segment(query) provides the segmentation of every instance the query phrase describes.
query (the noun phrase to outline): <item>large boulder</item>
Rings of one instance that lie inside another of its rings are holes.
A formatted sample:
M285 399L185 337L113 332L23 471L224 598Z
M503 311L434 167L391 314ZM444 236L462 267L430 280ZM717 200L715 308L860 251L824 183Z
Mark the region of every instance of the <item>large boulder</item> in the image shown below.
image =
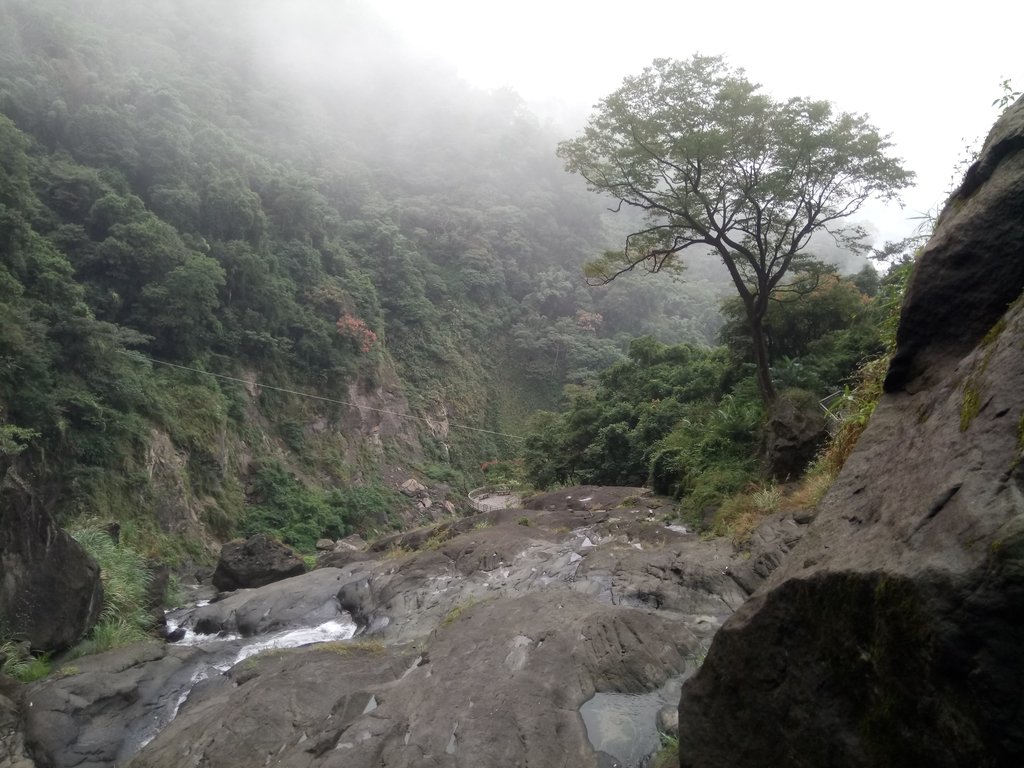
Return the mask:
M769 476L785 482L799 476L815 457L827 436L825 414L811 393L799 390L789 390L781 393L769 410L765 431L763 449L766 470Z
M84 549L56 523L47 510L29 493L9 477L0 491L0 623L11 636L28 641L34 650L52 652L64 650L79 641L97 621L104 600L99 567Z
M304 561L292 550L282 543L258 533L246 540L235 540L224 544L212 581L217 588L224 591L258 587L304 573L306 569Z
M1024 496L1024 259L1024 100L1000 120L958 194L950 202L920 260L903 309L898 349L873 418L805 535L755 595L719 630L700 672L683 689L680 707L680 753L683 768L790 766L1024 766Z
M244 590L198 608L191 615L189 626L202 634L230 633L247 637L299 626L315 626L341 617L342 611L338 596L347 579L343 571L335 568L325 567L255 589Z

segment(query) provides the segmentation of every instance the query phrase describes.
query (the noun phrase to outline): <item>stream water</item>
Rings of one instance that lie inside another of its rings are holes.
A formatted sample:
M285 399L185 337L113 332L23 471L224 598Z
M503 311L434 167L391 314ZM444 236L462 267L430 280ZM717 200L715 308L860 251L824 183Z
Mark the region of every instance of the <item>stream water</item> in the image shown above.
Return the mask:
M194 606L174 610L167 614L167 625L169 632L181 627L186 627L185 635L176 645L195 646L204 652L171 679L153 708L149 710L144 722L136 723L129 730L121 758L135 753L151 741L173 720L193 689L198 683L224 673L246 659L267 650L294 648L310 644L351 639L357 627L346 612L333 619L314 626L299 626L266 634L246 637L234 634L209 635L195 632L189 627L192 613L208 601L201 601Z

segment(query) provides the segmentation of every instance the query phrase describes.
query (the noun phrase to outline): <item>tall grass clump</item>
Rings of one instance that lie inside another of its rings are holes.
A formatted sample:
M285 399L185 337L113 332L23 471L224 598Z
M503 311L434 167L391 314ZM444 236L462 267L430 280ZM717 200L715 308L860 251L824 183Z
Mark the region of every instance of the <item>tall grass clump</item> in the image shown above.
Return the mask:
M51 670L49 655L33 656L26 650L26 645L18 642L5 636L0 642L0 673L26 683L33 682L47 676Z
M104 603L99 621L90 634L73 652L75 656L99 652L146 639L153 622L146 605L147 589L152 576L146 559L132 548L116 543L105 530L87 525L71 531L72 536L84 547L100 566L104 593Z

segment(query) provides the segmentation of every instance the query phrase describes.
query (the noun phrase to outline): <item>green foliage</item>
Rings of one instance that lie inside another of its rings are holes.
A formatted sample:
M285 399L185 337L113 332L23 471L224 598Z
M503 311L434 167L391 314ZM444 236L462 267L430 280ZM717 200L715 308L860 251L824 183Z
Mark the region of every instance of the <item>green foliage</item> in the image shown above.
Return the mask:
M88 637L72 649L67 658L71 659L94 654L131 644L151 639L151 636L132 621L110 616L102 618L93 628Z
M449 531L443 530L438 530L429 537L427 539L423 544L421 549L434 551L439 549L447 541L451 538Z
M685 417L691 404L711 402L721 396L722 383L727 370L727 359L721 352L687 345L669 347L649 338L635 340L630 347L629 360L613 366L599 375L597 387L572 390L569 410L562 416L542 413L534 417L524 447L523 464L528 480L537 487L547 487L557 483L580 482L622 485L642 485L649 477L653 446Z
M717 509L712 522L711 531L717 536L730 536L737 544L745 542L764 516L778 511L782 496L781 489L773 485L750 489L746 491L726 498Z
M480 466L481 471L485 473L489 485L505 487L515 492L519 492L528 486L524 465L522 459L511 459L509 460L494 460L483 462Z
M169 534L160 529L156 521L146 515L138 515L121 521L120 539L123 546L137 553L148 562L158 562L173 566L177 566L186 563L213 564L213 557L198 540L185 536Z
M373 485L336 489L325 492L307 485L276 463L259 468L252 479L251 503L245 509L241 523L241 534L266 533L304 551L312 551L319 538L340 539L361 527L385 522L402 501L399 495L382 487Z
M0 633L0 673L24 682L32 682L49 674L50 670L49 657L45 655L37 657L32 656L27 647L27 643L12 639L4 628Z
M446 483L458 489L469 491L468 481L465 473L449 464L438 463L434 462L423 465L417 468L427 478L436 482Z
M12 425L0 425L0 456L14 456L24 451L30 441L39 437L39 433L33 430L19 427Z
M879 329L884 351L863 363L852 378L852 383L844 388L842 400L830 409L840 415L840 424L808 473L821 496L826 482L836 477L865 429L876 405L883 393L884 380L896 342L896 330L903 298L913 265L913 259L908 254L893 266L882 281L875 304L874 317Z
M784 388L793 387L823 392L833 391L845 384L862 361L880 354L884 345L879 333L877 304L859 290L852 279L845 279L825 272L798 298L779 299L770 303L764 321L769 360L776 385ZM736 299L723 303L725 322L721 331L721 339L740 362L754 362L749 327L742 302ZM877 282L878 278L874 268L867 266Z
M1005 110L1018 99L1022 96L1022 92L1014 89L1012 82L1010 78L1005 78L1000 83L1001 95L991 103L995 107L1001 111Z
M531 422L522 457L527 478L538 487L581 482L650 485L655 491L679 498L682 512L698 526L708 512L733 497L735 509L725 508L715 529L733 532L734 520L754 521L748 487L760 481L759 457L763 408L751 371L752 354L739 301L729 301L722 335L729 347L715 350L661 345L651 339L638 339L630 346L629 361L607 369L591 388L570 388L567 410L561 414L539 412ZM822 270L815 285L798 302L773 302L766 320L775 348L784 354L771 369L776 387L806 387L801 396L814 403L839 387L846 387L832 408L846 420L817 470L830 477L833 463L842 463L863 428L880 393L888 358L877 356L894 343L895 322L910 266L905 259L884 278L872 280L873 298L863 294L851 281ZM808 492L820 497L828 482L816 482Z

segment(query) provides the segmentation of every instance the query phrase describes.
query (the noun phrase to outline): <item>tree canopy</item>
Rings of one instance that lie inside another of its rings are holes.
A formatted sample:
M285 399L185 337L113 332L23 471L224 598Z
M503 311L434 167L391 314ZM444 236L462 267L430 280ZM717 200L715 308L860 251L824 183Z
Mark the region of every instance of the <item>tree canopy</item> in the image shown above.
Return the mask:
M816 232L826 231L848 249L863 248L864 230L848 222L870 197L891 200L914 178L889 151L891 145L863 115L836 111L830 102L798 97L780 101L766 94L739 69L731 69L722 58L697 55L688 60L659 59L599 103L582 136L560 143L559 152L568 169L584 177L592 190L617 200L617 207L641 210L646 226L628 235L622 251L609 252L588 266L588 275L603 283L638 267L654 272L680 265L681 256L689 250L714 251L725 264L745 311L753 345L759 391L767 403L776 396L762 324L773 293L785 289L799 292L815 273L809 241Z

